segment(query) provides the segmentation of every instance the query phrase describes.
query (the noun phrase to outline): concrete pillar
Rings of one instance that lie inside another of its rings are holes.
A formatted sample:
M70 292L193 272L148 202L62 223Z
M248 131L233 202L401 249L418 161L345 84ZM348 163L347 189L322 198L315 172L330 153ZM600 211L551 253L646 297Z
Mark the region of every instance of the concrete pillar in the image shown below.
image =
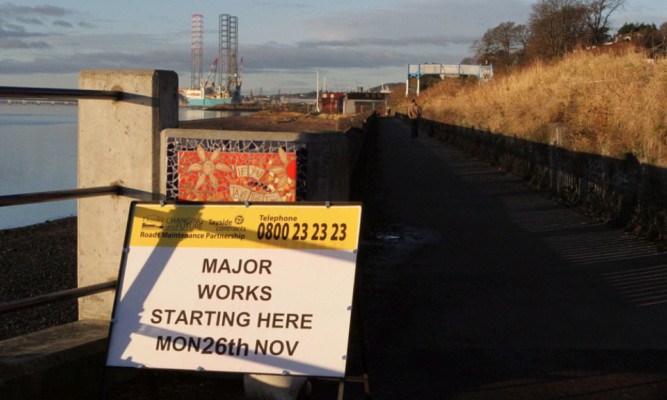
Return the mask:
M79 89L120 91L124 93L122 100L83 100L79 101L78 166L78 187L83 188L118 184L130 189L128 196L104 196L78 200L78 286L85 286L117 279L130 204L132 200L155 200L159 189L159 134L162 129L178 126L178 76L172 71L140 70L84 70L79 75ZM114 292L105 292L97 295L84 297L79 302L79 319L108 319L111 314Z

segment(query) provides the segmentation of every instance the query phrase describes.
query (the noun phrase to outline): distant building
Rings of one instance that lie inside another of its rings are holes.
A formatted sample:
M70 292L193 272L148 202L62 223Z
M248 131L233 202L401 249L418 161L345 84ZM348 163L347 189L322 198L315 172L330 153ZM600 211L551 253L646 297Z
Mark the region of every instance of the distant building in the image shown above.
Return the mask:
M321 112L328 113L343 113L345 102L345 93L338 92L334 93L326 92L321 94L320 108Z
M387 93L374 93L364 92L362 93L347 93L346 106L344 112L346 114L352 114L364 112L374 109L382 108L386 106L387 98Z
M327 92L320 95L320 111L326 113L333 113L352 114L364 112L374 109L384 108L386 105L387 97L387 93L353 92L347 93L339 92L333 93Z

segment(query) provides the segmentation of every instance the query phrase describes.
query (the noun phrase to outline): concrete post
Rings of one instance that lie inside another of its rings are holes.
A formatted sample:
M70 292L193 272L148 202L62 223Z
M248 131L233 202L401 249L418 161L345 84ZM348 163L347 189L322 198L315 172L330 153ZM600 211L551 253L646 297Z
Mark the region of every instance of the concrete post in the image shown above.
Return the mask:
M83 100L79 101L78 166L78 187L83 188L118 184L130 189L128 196L104 196L78 200L78 286L85 286L117 279L128 215L129 205L132 200L155 200L159 189L159 134L162 129L178 126L178 76L172 71L139 70L84 70L79 75L79 89L120 91L124 93L122 100ZM114 294L110 291L101 294L82 298L79 302L79 319L109 319L112 310Z

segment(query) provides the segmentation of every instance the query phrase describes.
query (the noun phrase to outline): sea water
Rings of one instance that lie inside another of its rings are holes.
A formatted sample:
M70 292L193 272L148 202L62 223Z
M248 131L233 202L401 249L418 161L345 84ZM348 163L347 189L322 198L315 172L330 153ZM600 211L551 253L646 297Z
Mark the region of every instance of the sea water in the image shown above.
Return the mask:
M77 107L69 105L42 105L0 104L0 195L7 195L57 190L77 188ZM0 229L29 225L53 219L76 215L76 204L75 200L53 202L16 206L0 207Z
M0 196L48 191L72 189L77 188L77 157L78 107L74 105L49 105L12 104L0 103L0 183ZM0 207L0 229L4 229L35 224L50 220L76 215L76 200L67 200L16 206ZM179 121L188 120L225 117L235 115L231 112L219 112L196 109L180 108L179 113Z

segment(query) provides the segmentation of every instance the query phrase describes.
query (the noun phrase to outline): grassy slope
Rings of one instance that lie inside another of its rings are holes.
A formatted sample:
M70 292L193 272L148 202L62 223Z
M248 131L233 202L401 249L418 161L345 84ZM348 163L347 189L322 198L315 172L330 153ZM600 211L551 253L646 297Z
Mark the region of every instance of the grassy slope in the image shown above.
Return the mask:
M423 105L425 118L465 126L473 126L495 132L541 142L546 140L545 129L549 124L560 123L566 127L567 135L563 143L568 149L620 158L627 153L632 153L642 162L667 167L667 60L649 60L631 48L620 51L593 52L580 51L552 64L539 63L482 85L461 83L455 80L446 80L422 92L418 101Z

